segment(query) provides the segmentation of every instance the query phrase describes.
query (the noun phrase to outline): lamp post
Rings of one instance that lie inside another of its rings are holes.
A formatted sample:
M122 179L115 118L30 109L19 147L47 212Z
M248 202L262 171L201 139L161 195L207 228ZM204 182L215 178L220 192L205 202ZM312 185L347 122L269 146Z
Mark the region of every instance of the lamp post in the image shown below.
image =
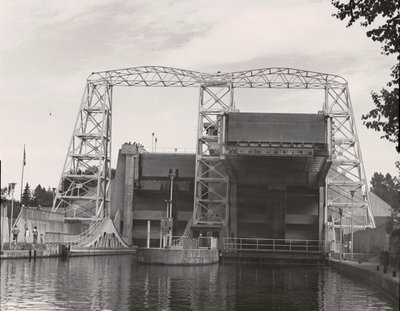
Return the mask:
M154 153L154 137L155 133L153 131L152 136L152 153Z
M342 261L342 243L343 245L342 236L343 236L342 231L342 219L343 213L342 208L339 208L340 222L340 255L339 260Z
M170 184L170 188L169 207L169 214L167 214L167 216L169 219L171 224L170 228L169 237L169 245L171 248L172 242L173 223L172 212L172 208L173 190L173 181L176 174L174 170L172 169L169 170Z
M351 251L350 249L351 255L351 260L353 260L353 246L354 248L353 235L354 232L353 227L353 201L355 191L353 190L350 191L351 197Z
M363 201L364 205L362 211L363 209L363 228L365 231L366 217L366 208L365 204L366 198L366 194L363 194L362 197L363 197Z
M11 235L13 224L13 217L14 199L14 191L16 183L9 183L9 188L11 191L11 214L10 218L9 235L9 248L11 251Z
M2 254L4 249L3 245L4 235L4 229L3 231L4 225L4 219L7 214L8 209L7 208L7 204L5 199L2 203L3 203L3 207L1 217L1 235L0 244L1 252Z
M53 203L55 198L55 194L56 188L55 187L52 188L53 198Z

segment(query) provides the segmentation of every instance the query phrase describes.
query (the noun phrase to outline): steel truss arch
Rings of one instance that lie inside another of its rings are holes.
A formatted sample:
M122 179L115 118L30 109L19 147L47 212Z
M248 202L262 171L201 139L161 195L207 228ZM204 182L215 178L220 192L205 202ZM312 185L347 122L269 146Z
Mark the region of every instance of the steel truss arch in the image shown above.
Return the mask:
M363 211L362 217L358 213L352 218L358 225L374 227L374 221L369 201L367 185L357 133L346 79L336 75L283 67L273 67L240 71L228 73L206 73L162 66L140 66L92 73L87 79L87 83L68 151L57 192L53 204L53 212L61 208L65 209L67 218L93 220L108 216L109 186L111 175L111 141L112 91L114 86L149 87L200 87L200 96L196 159L195 192L193 223L219 223L225 226L229 210L228 199L228 177L218 168L223 156L220 152L224 146L222 115L233 109L233 89L238 88L312 89L325 90L324 112L331 118L334 127L331 133L333 164L326 181L325 201L326 205L326 214L336 217L340 208L346 209L345 216L349 214L350 198L353 207ZM216 193L215 188L224 189ZM350 196L353 190L354 197Z
M329 74L290 68L282 67L276 67L248 70L229 73L221 73L211 74L174 68L158 66L144 66L91 73L87 81L94 83L101 83L105 81L114 86L132 86L155 87L197 87L202 84L223 83L230 83L235 88L284 88L325 89L326 85L330 85L330 87L342 87L347 84L346 80L340 76Z

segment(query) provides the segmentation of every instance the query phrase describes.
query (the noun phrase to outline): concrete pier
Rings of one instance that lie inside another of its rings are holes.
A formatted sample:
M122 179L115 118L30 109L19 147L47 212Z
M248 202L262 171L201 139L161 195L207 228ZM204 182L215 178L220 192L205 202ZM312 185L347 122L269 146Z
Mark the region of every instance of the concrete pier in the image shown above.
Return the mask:
M132 255L137 253L137 248L134 247L130 248L73 248L69 249L68 254L64 254L63 249L66 246L57 244L49 244L45 245L41 245L40 247L34 247L22 249L9 250L5 250L0 256L0 260L7 259L33 259L40 258L59 257L68 256L72 257L87 256L98 256L121 255Z
M171 265L202 265L218 263L219 259L218 249L171 249L149 248L138 248L137 259L139 263L148 264Z
M383 268L381 265L379 270L377 270L377 265L376 263L348 261L341 261L334 259L330 259L330 262L333 267L338 270L345 274L350 275L371 285L378 289L381 292L394 301L399 301L399 281L400 283L399 271L397 271L397 276L393 278L392 271L383 272Z
M62 249L61 245L55 244L36 244L38 245L25 244L24 247L19 247L19 249L5 250L0 255L0 259L18 259L16 258L25 259L32 259L41 258L54 257L58 257L62 255Z

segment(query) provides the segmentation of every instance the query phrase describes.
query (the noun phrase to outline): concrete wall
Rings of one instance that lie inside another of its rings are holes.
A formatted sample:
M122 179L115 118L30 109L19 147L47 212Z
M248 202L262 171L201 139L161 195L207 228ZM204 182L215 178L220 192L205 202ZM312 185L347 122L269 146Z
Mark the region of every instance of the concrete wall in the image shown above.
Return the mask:
M40 240L40 236L42 233L44 238L46 233L46 232L50 232L70 234L80 234L82 229L80 223L64 223L63 214L44 211L33 209L23 208L19 218L15 219L15 225L19 228L18 242L25 242L25 231L27 227L29 232L29 236L26 241L26 242L31 243L33 242L33 236L32 231L36 225L38 232L38 243ZM3 241L8 243L8 230L5 229L8 228L8 225L4 225L4 237ZM7 218L4 219L4 224L8 223Z
M285 238L290 239L296 239L319 240L319 192L316 190L311 190L303 188L301 192L299 187L297 191L289 192L287 193L286 202L286 227Z
M32 259L47 257L58 257L62 254L61 245L47 244L43 244L45 245L40 245L40 247L36 246L34 250L27 249L21 250L16 250L4 252L1 256L2 259L9 258L7 259L16 258L34 258Z
M246 141L269 142L299 142L326 143L325 131L326 125L325 116L322 114L291 114L269 113L229 113L227 120L227 141Z
M170 195L170 180L169 173L170 169L177 170L177 176L175 176L173 186L172 206L173 216L173 235L179 236L184 232L188 220L192 217L193 207L194 178L195 156L192 154L140 154L139 161L139 170L138 179L135 183L134 195L132 208L133 214L133 225L132 236L134 245L142 246L146 246L147 228L147 221L151 220L151 246L158 246L160 237L160 220L166 216L166 204L165 200L168 200Z
M142 154L141 157L140 174L140 178L153 178L157 177L160 178L169 179L169 169L178 169L178 177L181 179L193 179L195 171L195 154L150 154Z
M218 263L219 258L217 249L174 249L142 248L138 249L137 258L138 262L142 263L151 264L178 265L202 265L207 264Z
M268 238L283 239L299 239L316 240L320 239L319 232L319 191L307 189L306 187L290 187L271 185L250 185L237 185L236 204L238 213L236 220L238 227L237 233L234 237ZM231 227L235 225L234 213L231 217Z
M1 214L0 223L1 229L0 227L0 231L1 237L0 238L4 244L7 241L9 241L9 218L4 215L6 214ZM2 209L3 211L3 208Z
M363 266L359 266L355 263L350 263L335 261L331 261L333 267L346 274L352 275L353 276L368 283L370 286L374 286L388 297L398 302L400 297L399 286L399 282L394 278L386 274L381 274L375 270L371 270L363 268Z
M125 182L125 156L121 156L121 150L119 150L117 162L116 171L115 177L113 181L113 185L111 193L111 217L114 218L118 210L120 214L120 219L123 219L123 210ZM121 223L115 224L118 230L121 232Z

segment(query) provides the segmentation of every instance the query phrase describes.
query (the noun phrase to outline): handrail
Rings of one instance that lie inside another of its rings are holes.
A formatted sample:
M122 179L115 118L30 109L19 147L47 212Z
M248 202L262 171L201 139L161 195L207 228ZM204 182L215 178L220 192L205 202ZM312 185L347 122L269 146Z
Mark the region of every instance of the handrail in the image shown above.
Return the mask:
M312 240L290 239L270 239L248 238L223 238L223 247L225 251L238 251L273 252L286 252L309 253L320 253L324 251L324 240Z
M184 248L183 241L184 239L191 240L190 245L186 245L185 247L193 248L197 249L198 248L211 248L216 247L216 242L214 246L212 240L217 238L209 237L203 237L201 236L197 238L191 238L188 236L173 236L172 238L172 242L171 247L174 248Z
M13 226L18 226L19 222L22 217L22 216L24 209L25 208L21 208L21 209L17 217L14 222Z
M103 222L104 218L102 219L97 220L88 228L89 229L78 235L68 236L69 235L64 236L64 243L72 245L73 244L79 244L86 240L89 236L93 235L101 225Z
M188 238L190 235L190 230L191 226L193 223L193 219L192 217L188 220L184 233L177 239L173 240L173 242L172 244L176 247L182 247L182 239L184 238Z
M101 231L103 223L104 223L105 218L103 218L102 221L100 221L92 231L83 237L79 243L76 245L80 246L84 246L82 245L88 243L89 238L93 238L97 236L97 234Z

